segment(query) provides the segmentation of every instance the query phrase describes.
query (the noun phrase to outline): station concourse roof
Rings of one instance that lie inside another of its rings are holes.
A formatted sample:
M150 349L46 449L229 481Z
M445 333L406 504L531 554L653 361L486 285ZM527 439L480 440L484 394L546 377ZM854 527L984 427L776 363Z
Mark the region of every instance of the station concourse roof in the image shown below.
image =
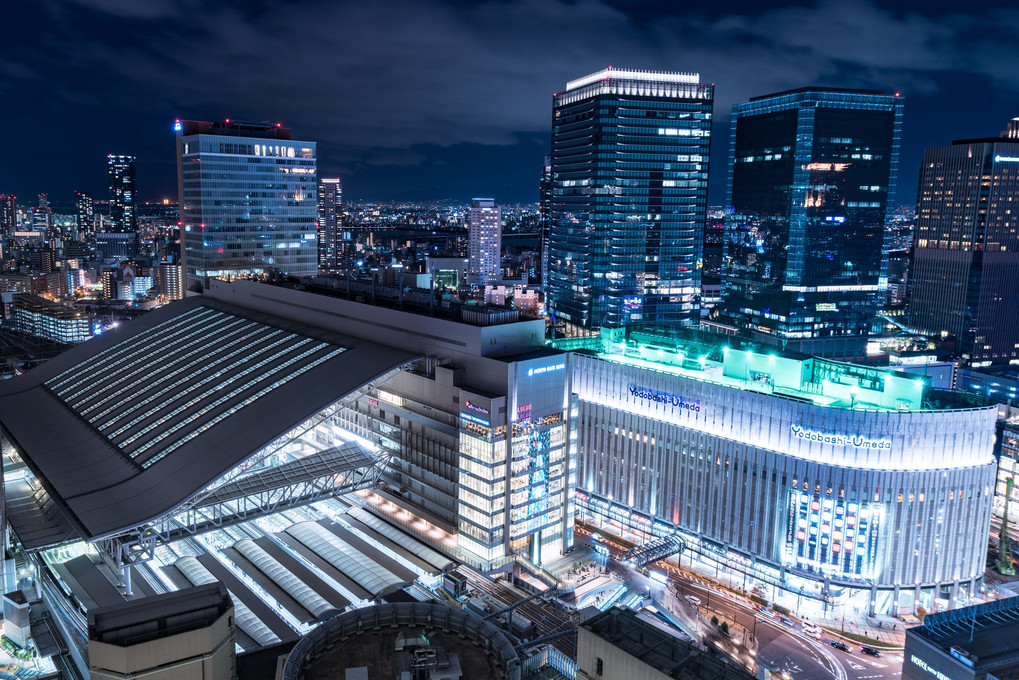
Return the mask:
M8 518L26 549L44 548L74 539L90 540L116 534L158 518L180 506L244 460L303 421L374 380L418 358L412 353L341 335L208 298L196 297L166 306L78 346L19 377L0 383L0 426L42 487L25 489L8 503Z

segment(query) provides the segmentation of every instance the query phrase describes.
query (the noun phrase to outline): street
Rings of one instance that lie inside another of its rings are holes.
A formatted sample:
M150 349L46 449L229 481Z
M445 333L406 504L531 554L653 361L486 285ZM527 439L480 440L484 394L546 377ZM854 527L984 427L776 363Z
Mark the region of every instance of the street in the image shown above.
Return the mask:
M832 648L829 644L832 637L822 632L822 641L813 640L803 632L801 624L786 617L780 617L776 614L766 615L703 583L694 580L687 574L678 577L674 571L670 571L671 578L679 590L681 597L692 595L701 601L698 609L709 619L713 615L730 623L734 621L757 639L757 661L784 673L792 680L891 680L901 676L902 650L888 651L878 658L867 657L860 650L860 644L847 641L851 651L847 653Z

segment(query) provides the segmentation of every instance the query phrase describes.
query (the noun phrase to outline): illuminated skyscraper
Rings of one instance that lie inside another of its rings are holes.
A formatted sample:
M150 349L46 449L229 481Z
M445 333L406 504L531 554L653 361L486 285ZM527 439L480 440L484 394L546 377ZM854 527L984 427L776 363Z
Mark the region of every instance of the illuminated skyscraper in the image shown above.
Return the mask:
M885 226L896 181L903 99L880 92L821 88L807 88L753 98L732 108L722 303L719 321L762 341L821 356L861 357L886 286L882 252Z
M16 197L12 194L2 194L0 197L0 235L11 235L17 228L17 220Z
M48 193L42 193L38 195L38 205L32 209L31 217L32 219L32 230L40 232L46 232L52 225L53 214L48 199Z
M927 147L920 172L912 268L910 272L909 325L930 335L951 334L960 340L960 349L975 362L1007 363L1019 360L1019 214L1019 121L1014 120L1001 137L955 141L951 145Z
M473 198L469 218L469 274L478 277L478 282L482 285L493 285L499 283L500 279L502 221L501 208L495 205L493 198Z
M129 259L136 256L138 249L136 177L135 172L135 157L131 156L109 154L108 159L108 173L110 204L110 219L103 232L96 236L96 248L109 258Z
M266 275L274 272L295 276L314 276L318 267L316 142L291 140L291 130L279 124L226 122L180 121L176 123L178 154L178 177L182 254L189 287L196 287L214 277L246 277Z
M552 192L547 283L550 314L578 329L647 324L695 324L699 316L700 256L706 209L713 85L701 84L698 74L620 70L610 68L570 82L553 99L551 170Z
M95 218L92 193L85 191L75 191L75 230L74 237L78 240L86 242L92 242L95 238Z
M540 270L539 275L543 290L546 290L548 277L549 237L551 224L552 184L551 156L545 156L539 187Z
M323 274L334 273L338 270L343 252L342 231L342 184L340 178L320 178L318 188L318 271Z

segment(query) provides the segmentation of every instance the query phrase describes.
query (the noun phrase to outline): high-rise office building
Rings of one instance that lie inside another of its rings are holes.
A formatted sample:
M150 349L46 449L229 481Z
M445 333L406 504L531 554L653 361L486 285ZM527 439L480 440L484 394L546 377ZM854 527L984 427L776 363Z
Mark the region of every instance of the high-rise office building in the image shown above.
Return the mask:
M883 259L884 232L895 187L903 98L874 91L806 88L752 98L732 109L722 301L719 321L765 342L823 356L844 358L864 355L867 339L886 286Z
M260 276L275 272L296 276L310 276L317 272L317 187L316 142L291 140L291 130L278 124L226 122L180 121L176 123L178 154L178 182L182 256L189 287L196 287L211 278Z
M549 237L551 222L552 183L551 156L545 155L539 186L539 198L540 268L539 275L543 290L546 290L548 277Z
M95 236L95 217L92 193L85 191L75 191L75 231L73 235L77 240L89 242L94 240Z
M110 154L108 158L108 172L110 203L110 232L126 234L137 232L137 209L135 157Z
M927 147L920 171L913 258L910 274L909 318L911 327L932 335L949 334L958 338L960 350L974 362L1007 363L1019 359L1019 275L1019 234L1019 121L1013 120L1001 137L955 141L951 145Z
M713 86L699 83L699 74L608 69L568 82L565 91L554 95L551 158L552 196L547 293L550 313L578 330L644 324L694 324L699 318L700 253L706 210Z
M17 219L16 196L12 194L2 194L0 197L0 232L4 235L10 235L17 230Z
M469 275L476 276L480 285L495 285L501 280L500 267L501 259L502 213L500 207L495 205L494 198L473 198L469 215Z
M108 258L127 259L135 257L138 250L137 205L135 163L135 156L109 154L108 159L108 178L110 202L110 218L103 231L96 234L96 249Z
M320 178L318 188L318 273L334 273L338 270L343 252L342 231L342 184L340 178Z
M38 205L32 209L31 217L32 221L32 230L39 232L45 232L52 226L53 220L53 215L52 210L49 204L47 192L38 194Z

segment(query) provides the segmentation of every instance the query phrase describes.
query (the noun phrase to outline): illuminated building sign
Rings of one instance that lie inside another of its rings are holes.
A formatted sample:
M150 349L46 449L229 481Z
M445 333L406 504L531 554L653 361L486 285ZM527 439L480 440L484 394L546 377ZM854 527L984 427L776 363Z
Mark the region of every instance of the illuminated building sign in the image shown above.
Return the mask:
M805 429L797 425L790 425L793 436L801 439L840 446L850 446L858 448L866 448L891 450L891 441L886 439L870 439L861 435L854 435L820 432Z
M915 655L911 655L910 660L913 664L940 680L952 680L949 676L938 670L932 667Z
M630 394L637 398L653 402L666 404L670 405L691 411L697 412L701 412L701 405L699 401L690 400L678 395L663 393L657 393L647 389L638 387L630 384L629 389Z
M541 367L528 369L528 376L532 376L539 375L565 369L566 367L565 362Z
M476 405L469 401L465 401L465 407L470 410L481 413L486 415L490 415L490 410L486 408Z
M460 417L465 420L471 422L489 427L490 425L489 421L482 419L465 412L461 412Z
M868 579L877 577L878 537L883 510L879 503L861 503L790 490L786 543L786 563L806 570L839 577Z
M1019 156L1010 156L996 155L994 158L994 162L1019 162Z
M517 414L517 420L530 420L532 413L532 405L528 403L529 404L524 404L517 407L516 416Z
M376 406L380 405L377 399L371 397L367 397L367 400L370 405Z

